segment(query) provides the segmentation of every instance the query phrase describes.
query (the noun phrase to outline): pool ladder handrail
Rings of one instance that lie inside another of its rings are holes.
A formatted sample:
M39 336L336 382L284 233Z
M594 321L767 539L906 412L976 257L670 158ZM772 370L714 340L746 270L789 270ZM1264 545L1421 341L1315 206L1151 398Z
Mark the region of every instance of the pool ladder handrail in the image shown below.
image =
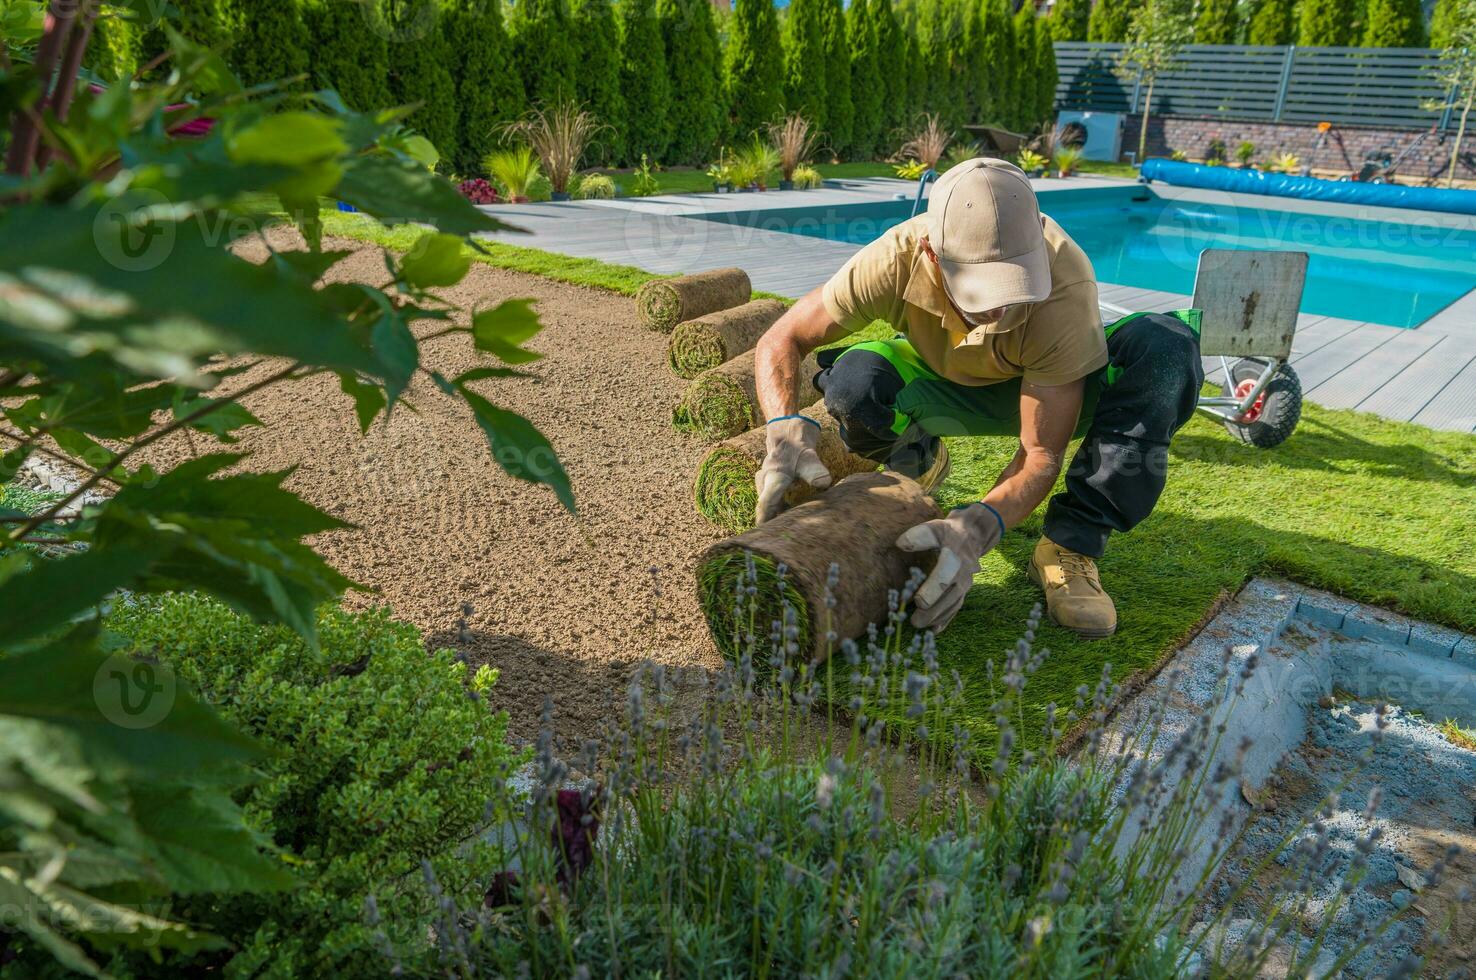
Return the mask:
M938 174L934 169L929 168L920 176L919 181L918 188L911 213L911 217L916 217L921 210L924 199L924 195L927 185L938 178Z

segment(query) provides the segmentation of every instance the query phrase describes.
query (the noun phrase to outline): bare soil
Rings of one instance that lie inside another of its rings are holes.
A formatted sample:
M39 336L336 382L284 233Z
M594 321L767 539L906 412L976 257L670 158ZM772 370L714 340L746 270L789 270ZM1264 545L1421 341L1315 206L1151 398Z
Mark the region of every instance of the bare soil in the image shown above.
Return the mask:
M392 414L361 437L350 400L330 375L263 392L245 402L267 427L245 430L241 445L255 471L298 467L286 484L299 495L357 528L323 535L312 543L336 568L372 591L347 597L349 607L382 604L425 631L429 646L457 648L474 664L488 663L502 672L492 703L508 712L515 737L533 738L545 695L556 701L555 726L561 748L578 744L623 704L632 669L642 659L700 671L721 666L697 604L692 570L696 554L723 536L692 509L692 478L708 444L672 429L671 408L687 385L665 366L667 336L641 327L631 298L476 264L461 285L439 293L459 305L484 308L510 298L533 297L545 330L528 345L546 356L527 368L534 377L477 382L492 402L527 416L550 439L571 477L579 511L571 516L548 490L502 473L468 410L420 379ZM461 334L425 343L422 364L448 376L489 361ZM386 277L380 249L333 239L324 247L357 250L332 269L328 279L382 284ZM196 447L181 438L162 448L159 456L178 460ZM238 248L243 257L261 261L267 253L258 243ZM274 247L293 247L294 232L275 231ZM472 605L465 632L457 628L462 602Z

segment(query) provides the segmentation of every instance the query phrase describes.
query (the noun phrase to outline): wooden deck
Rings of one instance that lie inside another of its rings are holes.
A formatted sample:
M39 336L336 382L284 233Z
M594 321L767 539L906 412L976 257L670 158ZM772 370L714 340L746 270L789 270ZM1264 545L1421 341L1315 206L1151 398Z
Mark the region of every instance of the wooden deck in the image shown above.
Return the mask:
M915 185L894 179L833 181L821 190L755 195L678 195L629 200L524 205L496 213L532 232L531 236L500 233L493 238L555 252L633 266L657 273L677 273L734 265L747 269L756 289L796 298L822 283L858 249L856 245L765 229L760 216L755 227L703 219L712 213L819 208L884 201L911 195ZM1301 315L1291 357L1308 400L1330 407L1354 409L1440 429L1476 432L1476 291L1470 293L1414 330L1309 314ZM1102 301L1139 310L1169 310L1188 305L1188 296L1104 283L1100 291ZM1118 183L1077 178L1068 183L1072 189ZM1206 374L1212 381L1220 377L1219 359L1206 359ZM1035 181L1043 199L1063 181ZM1265 199L1251 199L1252 205L1265 206Z

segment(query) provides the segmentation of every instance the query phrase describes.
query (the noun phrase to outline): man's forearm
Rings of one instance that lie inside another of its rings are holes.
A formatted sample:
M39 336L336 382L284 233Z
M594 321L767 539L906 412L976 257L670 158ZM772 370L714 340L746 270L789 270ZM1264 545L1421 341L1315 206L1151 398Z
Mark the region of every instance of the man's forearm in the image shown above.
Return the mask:
M811 349L800 339L803 334L829 325L818 289L800 300L759 340L755 352L755 381L757 397L765 419L792 414L805 406L797 405L798 377L801 363Z
M1027 451L1022 447L983 500L999 512L1007 528L1013 527L1030 515L1045 499L1054 485L1061 469L1062 456L1043 450Z

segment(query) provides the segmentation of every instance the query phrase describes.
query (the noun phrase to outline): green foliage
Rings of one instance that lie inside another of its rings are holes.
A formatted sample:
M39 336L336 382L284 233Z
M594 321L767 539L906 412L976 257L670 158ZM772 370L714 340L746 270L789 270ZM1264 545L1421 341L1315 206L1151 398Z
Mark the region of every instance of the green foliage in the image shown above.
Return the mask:
M141 44L141 32L137 23L116 10L104 9L99 15L94 25L93 38L86 52L84 66L108 82L131 76L138 70Z
M313 55L309 63L314 88L335 90L349 107L359 110L369 110L391 105L389 47L386 37L388 30L378 6L366 0L312 0L301 7Z
M755 186L762 189L768 187L771 179L780 166L780 153L770 143L756 136L748 142L742 145L733 153L730 164L731 177L737 188Z
M574 0L571 10L571 29L578 48L578 70L575 75L575 92L578 103L606 127L592 148L592 157L609 164L623 158L627 112L620 79L620 36L612 0Z
M1194 43L1226 45L1235 43L1239 26L1238 0L1200 0L1194 27Z
M1348 46L1356 43L1357 35L1354 20L1357 10L1345 0L1299 0L1300 11L1297 44L1304 46Z
M503 25L500 2L496 0L451 0L443 12L443 29L452 66L452 75L456 90L457 137L454 149L446 148L454 172L471 175L485 155L495 147L500 127L520 117L525 107L523 84L515 69L511 55L512 45Z
M850 59L851 78L850 83L853 108L852 130L850 144L840 148L849 158L865 160L882 151L885 116L883 105L886 89L881 74L874 8L880 0L853 0L846 13L851 50Z
M1014 18L1012 33L1015 47L1014 72L1015 81L1011 92L1013 103L1008 117L1015 128L1024 131L1035 130L1039 122L1036 116L1040 99L1040 89L1047 80L1042 77L1037 64L1037 22L1039 18L1032 5L1027 3L1022 5Z
M826 97L824 125L816 123L816 127L823 132L823 137L831 148L837 150L851 144L855 113L854 100L851 85L851 65L852 47L847 31L847 22L842 0L823 0L823 47L826 70Z
M503 196L510 201L526 201L532 197L534 188L542 175L538 158L530 146L520 145L491 152L482 161L483 168Z
M722 97L721 51L710 0L657 0L656 11L660 24L671 85L668 118L671 141L667 156L668 163L695 165L706 160L717 143L726 115Z
M1070 41L1079 42L1088 40L1089 24L1092 4L1091 0L1059 0L1049 14L1049 26L1052 39L1056 41Z
M631 177L630 194L634 197L641 197L654 196L662 191L658 180L655 175L655 169L647 155L643 154L639 165L633 171Z
M804 190L822 187L824 177L813 167L808 165L802 165L795 170L791 178L796 189Z
M981 27L983 38L983 53L980 60L989 66L980 97L982 116L986 121L1003 126L1012 126L1015 112L1019 78L1019 51L1015 46L1014 23L1010 14L1009 0L983 0Z
M1299 26L1298 0L1262 0L1255 9L1250 22L1247 44L1279 46L1295 43Z
M1054 42L1048 21L1037 19L1036 28L1036 49L1035 70L1037 74L1036 97L1034 109L1034 118L1037 128L1054 125L1055 115L1055 95L1058 73L1054 49Z
M591 173L581 176L573 192L573 196L577 199L586 200L604 200L613 199L616 195L616 186L614 180L608 175L597 173Z
M444 158L451 160L460 156L457 114L457 85L452 75L453 55L444 30L444 10L440 0L385 0L386 21L390 34L389 50L393 97L398 104L415 107L408 121L434 145Z
M1437 0L1430 26L1430 46L1441 50L1458 46L1452 42L1457 34L1462 15L1462 8L1470 9L1469 0Z
M578 49L572 29L568 0L524 0L511 6L508 29L512 39L514 60L531 107L550 106L569 101L577 96Z
M621 44L620 84L626 110L625 159L632 161L638 157L650 156L658 161L664 157L671 138L667 115L672 95L661 27L654 11L654 0L619 0L618 10Z
M230 23L234 29L230 47L231 64L243 83L252 85L284 79L306 73L309 67L307 29L298 0L252 0ZM217 30L221 20L210 11L201 19ZM203 44L214 46L204 31L192 38ZM211 7L225 6L219 0L215 0Z
M828 100L825 26L827 17L827 0L792 0L785 20L783 40L784 68L784 108L787 113L801 113L817 130L825 131L829 124L827 112Z
M1137 0L1097 0L1089 17L1088 40L1096 42L1122 42L1126 40L1134 12L1144 5Z
M1158 76L1179 66L1183 48L1191 41L1193 29L1192 3L1188 0L1155 0L1140 9L1134 16L1125 46L1119 53L1115 70L1123 80L1140 82L1145 88L1137 154L1140 161L1145 159L1149 115L1153 107L1153 92Z
M895 15L892 3L887 0L869 0L872 28L875 34L875 46L883 96L880 112L879 151L887 152L895 145L901 129L912 121L914 111L911 57L913 53Z
M1424 47L1428 40L1425 29L1423 9L1420 0L1367 0L1362 44L1366 47Z
M784 107L784 61L777 16L770 0L735 0L725 60L725 101L729 109L728 136L745 137L778 118Z
M315 610L351 585L304 542L345 525L283 489L286 473L241 469L242 455L211 451L260 421L241 403L254 392L320 375L335 375L365 430L394 407L421 366L415 325L468 336L471 347L520 363L538 323L523 302L474 311L470 327L428 289L453 284L466 272L462 238L502 227L426 168L428 144L387 114L356 114L331 94L284 103L278 87L247 94L216 55L166 28L171 50L167 77L94 93L83 86L56 115L11 114L10 195L0 215L0 407L12 447L0 463L4 480L42 445L72 461L82 482L34 511L0 510L0 765L6 784L0 851L6 905L21 907L29 952L44 950L74 972L97 972L92 961L131 946L183 955L220 946L218 939L168 916L203 922L240 892L261 893L293 884L282 857L294 841L261 839L237 807L249 778L241 763L270 767L258 744L195 700L186 681L166 684L159 664L121 654L117 636L99 625L103 608L124 592L136 602L157 593L198 591L255 620L280 624L301 637L292 656L305 663L323 649ZM571 508L569 480L545 439L525 420L491 404L485 382L510 368L484 367L433 382L481 423L499 463L514 476L546 484ZM406 256L385 255L387 286L319 282L344 253L322 251L321 197L348 201L365 217L416 228ZM264 206L288 213L308 248L247 263L226 247L273 220ZM210 132L180 144L155 123L161 106L187 104L173 119L217 119ZM193 438L186 462L163 469L139 463L143 450L183 434ZM9 20L0 24L13 57L28 43ZM65 145L71 152L47 159L28 146ZM20 77L12 86L19 102L36 95ZM157 703L164 715L134 722Z
M107 620L120 659L155 664L210 703L226 721L266 749L256 765L256 780L236 794L248 826L283 852L273 863L293 868L301 886L285 894L240 894L208 888L176 902L174 912L229 940L236 950L229 970L239 976L368 976L380 973L383 941L365 922L364 901L374 894L387 935L403 951L420 946L439 911L420 885L421 861L431 861L440 883L465 905L479 898L494 870L485 849L461 849L489 821L488 804L516 761L505 742L505 716L490 710L485 701L497 675L486 666L474 672L447 649L428 654L418 631L377 611L352 615L326 606L318 615L316 650L286 628L260 628L211 600L181 595L122 603ZM179 973L207 965L178 956L168 966ZM197 839L203 828L179 831L184 839Z

